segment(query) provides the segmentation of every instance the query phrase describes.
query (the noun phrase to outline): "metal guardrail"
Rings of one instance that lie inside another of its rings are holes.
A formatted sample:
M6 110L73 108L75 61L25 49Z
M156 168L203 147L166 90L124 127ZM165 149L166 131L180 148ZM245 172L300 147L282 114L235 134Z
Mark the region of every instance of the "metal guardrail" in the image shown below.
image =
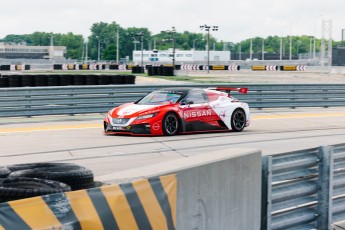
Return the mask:
M331 224L345 219L345 143L340 145L328 146L269 156L263 156L262 208L261 229L265 230L286 229L331 229Z
M345 84L301 84L297 85L289 84L192 84L185 84L181 85L117 85L95 86L72 86L50 87L32 87L10 88L0 88L0 117L49 115L70 114L95 113L103 113L114 107L127 102L135 101L151 91L166 87L212 87L217 86L248 87L249 91L247 95L238 94L237 92L233 92L234 97L248 103L251 108L271 108L288 107L292 108L299 107L326 107L345 106Z

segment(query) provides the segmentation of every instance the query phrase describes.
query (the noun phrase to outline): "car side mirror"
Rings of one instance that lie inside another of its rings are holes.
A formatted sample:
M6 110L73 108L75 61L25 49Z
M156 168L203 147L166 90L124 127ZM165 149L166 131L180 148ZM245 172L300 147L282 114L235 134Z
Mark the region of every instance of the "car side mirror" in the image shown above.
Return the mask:
M193 104L193 101L190 101L182 100L180 104L183 105L189 105Z

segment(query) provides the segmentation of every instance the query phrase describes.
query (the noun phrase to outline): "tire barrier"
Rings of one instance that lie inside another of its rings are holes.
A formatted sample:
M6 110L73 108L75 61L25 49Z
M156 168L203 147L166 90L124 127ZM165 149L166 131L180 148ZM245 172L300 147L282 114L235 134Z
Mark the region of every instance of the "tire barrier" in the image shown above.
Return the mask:
M147 67L147 71L149 76L174 76L174 68L171 66L152 66L148 65Z
M0 70L3 71L17 71L30 70L31 68L31 66L29 65L25 65L19 64L21 65L0 65Z
M21 86L24 87L31 87L35 86L34 81L34 75L23 75L21 79L21 83L22 81Z
M91 189L67 192L63 192L4 203L0 203L0 229L8 230L13 229L29 230L30 229L170 229L176 229L176 214L177 180L176 175L167 175L134 181L127 183L107 185Z
M138 74L142 73L145 73L144 68L143 66L133 66L132 69L132 73L140 73Z
M7 168L9 167L0 166L0 178L5 178L12 172Z
M130 84L135 84L136 77L135 75L127 74L108 75L102 74L88 74L90 75L83 74L44 74L32 75L26 74L28 75L0 75L0 88L15 87L33 87L56 86L83 85L107 85ZM171 69L166 69L162 72L166 75L163 76L171 76L172 72L172 66Z
M0 183L0 202L4 202L22 199L38 196L56 193L62 192L66 192L71 191L71 187L67 184L52 180L43 179L37 178L17 177L3 179Z
M115 64L110 64L109 66L109 70L118 70L119 69L119 65Z
M5 167L0 167L0 202L6 202L21 199L61 192L72 191L83 189L93 188L100 183L95 183L92 171L84 167L71 163L44 163L37 163L21 164L9 165Z
M1 76L0 74L0 88L9 87L9 81L7 76Z

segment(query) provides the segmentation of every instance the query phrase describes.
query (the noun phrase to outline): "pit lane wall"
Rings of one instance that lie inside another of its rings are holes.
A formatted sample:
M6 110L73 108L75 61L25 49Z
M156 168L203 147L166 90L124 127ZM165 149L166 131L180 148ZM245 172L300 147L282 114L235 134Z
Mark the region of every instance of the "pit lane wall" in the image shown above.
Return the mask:
M54 194L9 202L0 204L0 230L27 229L130 229L157 229L161 230L184 229L202 230L207 229L219 230L226 229L260 229L261 195L261 151L253 149L229 149L222 151L214 152L151 165L144 167L103 176L96 178L96 180L110 183L111 185L85 190Z
M176 226L177 230L203 230L210 229L214 230L235 229L249 229L251 230L260 229L261 197L261 151L254 149L226 149L224 150L190 157L186 157L171 161L150 165L149 166L120 172L96 178L96 180L118 183L136 178L149 178L163 175L176 174L177 180Z
M176 223L176 175L164 176L138 180L127 183L109 185L91 189L48 195L19 200L0 204L0 230L8 230L51 229L85 229L96 230L103 229L107 230L128 229L153 229L170 230L175 229Z

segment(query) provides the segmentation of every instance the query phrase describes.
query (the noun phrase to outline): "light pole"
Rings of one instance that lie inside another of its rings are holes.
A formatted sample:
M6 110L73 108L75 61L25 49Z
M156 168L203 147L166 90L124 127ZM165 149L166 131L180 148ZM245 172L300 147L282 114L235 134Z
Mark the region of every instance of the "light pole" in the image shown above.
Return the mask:
M144 36L143 32L141 32L136 35L140 36L140 38L141 40L140 39L141 45L141 65L143 68L143 48Z
M239 60L242 60L242 54L241 41L239 44Z
M262 60L264 60L264 38L262 38Z
M173 64L172 63L173 67L173 73L174 75L175 65L175 54L176 44L176 40L175 36L176 32L175 26L174 28L173 26L171 30L162 31L162 33L168 33L172 35L173 47L173 54L172 58Z
M50 59L54 59L54 48L53 41L54 37L53 34L50 34L51 38L50 36L50 54L49 52Z
M280 37L280 43L279 56L281 57L279 57L281 61L283 58L283 37Z
M193 42L193 50L195 50L195 47L197 39L194 39Z
M95 37L98 39L98 57L97 59L99 62L100 58L100 37L98 36Z
M250 38L250 60L254 59L252 58L253 50L253 45L252 38Z
M143 50L144 36L144 32L140 31L142 32L135 33L137 34L132 34L131 36L134 40L135 49L136 51L136 46L137 40L134 38L139 37L140 37L141 49L141 65L143 68Z
M116 43L116 61L118 65L119 63L119 27L117 27Z
M292 35L290 35L290 39L289 50L289 59L291 62L292 58Z
M207 33L207 73L209 73L210 59L210 47L209 49L210 43L210 30L214 31L218 31L218 26L209 26L205 24L205 25L200 26L201 31L202 30L205 30Z

